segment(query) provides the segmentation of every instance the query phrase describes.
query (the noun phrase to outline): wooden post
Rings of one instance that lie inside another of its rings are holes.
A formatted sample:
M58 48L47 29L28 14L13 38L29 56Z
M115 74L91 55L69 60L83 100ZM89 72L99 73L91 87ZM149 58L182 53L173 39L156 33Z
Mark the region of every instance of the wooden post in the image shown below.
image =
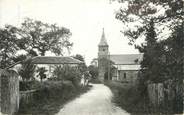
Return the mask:
M19 108L19 82L18 75L15 71L11 70L0 70L1 87L1 111L4 115L5 114L11 115L17 112Z

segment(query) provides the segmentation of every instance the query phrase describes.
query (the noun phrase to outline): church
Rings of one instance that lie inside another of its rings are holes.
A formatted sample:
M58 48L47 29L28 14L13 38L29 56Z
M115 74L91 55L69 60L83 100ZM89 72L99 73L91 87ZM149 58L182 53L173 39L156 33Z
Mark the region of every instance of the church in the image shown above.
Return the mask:
M103 30L100 42L98 45L98 67L99 77L100 81L109 80L119 81L123 83L129 83L133 84L137 81L139 72L141 68L140 65L141 59L142 61L143 55L141 54L115 54L117 55L110 54L109 50L109 46L106 39L104 31L104 28Z

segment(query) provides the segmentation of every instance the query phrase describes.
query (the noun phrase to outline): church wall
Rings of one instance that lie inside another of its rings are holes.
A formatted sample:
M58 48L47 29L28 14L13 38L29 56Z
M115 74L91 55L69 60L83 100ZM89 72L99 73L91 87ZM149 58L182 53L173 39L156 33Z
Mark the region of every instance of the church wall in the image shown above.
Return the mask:
M118 73L117 80L122 82L123 83L128 83L135 84L137 82L138 74L138 70L118 70Z

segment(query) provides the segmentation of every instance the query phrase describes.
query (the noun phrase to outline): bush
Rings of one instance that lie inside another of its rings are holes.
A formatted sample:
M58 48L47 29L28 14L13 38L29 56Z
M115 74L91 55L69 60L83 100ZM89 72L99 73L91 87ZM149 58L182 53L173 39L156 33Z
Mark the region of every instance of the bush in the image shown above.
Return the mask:
M41 86L40 82L35 80L31 81L23 81L25 82L21 81L19 83L19 90L22 91L31 90L35 89L39 89Z
M136 88L139 86L130 86L123 83L117 82L105 82L106 85L111 88L112 92L114 93L114 97L113 99L114 103L115 103L124 109L128 112L134 114L144 114L148 113L149 110L147 109L149 108L148 99L146 96L142 96L140 91Z
M54 80L50 81L42 82L41 85L40 89L34 94L33 99L29 104L21 104L20 107L18 115L19 114L28 114L39 115L41 114L46 115L44 114L52 115L56 114L66 102L78 96L82 93L87 92L85 91L89 90L89 87L80 87L76 88L71 81L63 81L65 82L59 81L55 81Z
M22 65L20 69L19 68L18 72L21 77L23 81L29 81L34 79L34 75L36 66L32 63L32 59L30 58L26 59L25 61L23 61L21 65Z
M55 70L54 69L54 74L57 78L57 79L62 81L67 80L71 81L75 87L79 87L80 80L80 76L81 76L80 72L76 67L72 67L68 65L64 65L66 66L57 66Z
M90 82L96 84L101 84L102 82L97 78L93 79L91 79Z

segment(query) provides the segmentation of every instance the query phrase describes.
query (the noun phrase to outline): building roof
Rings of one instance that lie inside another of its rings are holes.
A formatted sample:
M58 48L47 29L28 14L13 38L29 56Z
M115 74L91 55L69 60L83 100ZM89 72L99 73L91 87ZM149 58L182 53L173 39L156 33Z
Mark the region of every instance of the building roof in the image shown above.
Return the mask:
M137 65L135 64L139 65L141 60L142 60L143 56L143 54L122 54L120 55L110 55L110 57L111 61L112 61L117 65Z
M36 56L38 57L34 57L32 60L32 63L37 64L78 64L83 63L83 62L77 59L72 58L74 57L69 57L55 56Z
M103 30L101 38L99 45L100 46L108 46L108 44L105 36L104 29L103 27Z

